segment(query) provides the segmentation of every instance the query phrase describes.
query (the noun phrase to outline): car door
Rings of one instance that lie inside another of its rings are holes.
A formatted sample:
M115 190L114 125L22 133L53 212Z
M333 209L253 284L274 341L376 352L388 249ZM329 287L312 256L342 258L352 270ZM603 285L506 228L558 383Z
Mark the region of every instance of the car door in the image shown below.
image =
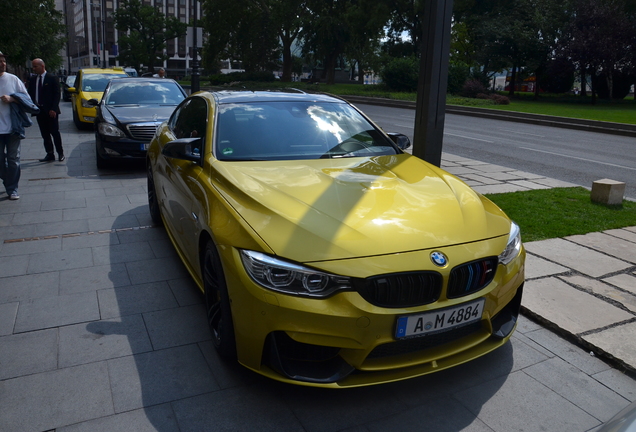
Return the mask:
M191 265L196 268L198 261L198 237L201 230L201 209L207 202L206 194L201 184L200 179L203 174L202 163L204 158L199 162L194 162L161 156L165 159L165 179L162 183L166 199L165 206L170 218L172 227L175 231L175 240ZM208 109L206 100L200 97L193 97L180 107L172 124L172 131L176 139L201 137L200 147L198 148L199 154L203 155L205 146L210 144L205 142L208 125Z

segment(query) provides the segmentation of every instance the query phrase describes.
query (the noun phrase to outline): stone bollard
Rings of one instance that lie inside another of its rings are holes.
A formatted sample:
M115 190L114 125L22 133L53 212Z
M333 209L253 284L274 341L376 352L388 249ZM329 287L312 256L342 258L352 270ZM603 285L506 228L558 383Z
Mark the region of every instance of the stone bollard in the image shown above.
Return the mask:
M625 183L609 179L602 179L593 182L591 194L591 201L608 205L622 205L625 189Z

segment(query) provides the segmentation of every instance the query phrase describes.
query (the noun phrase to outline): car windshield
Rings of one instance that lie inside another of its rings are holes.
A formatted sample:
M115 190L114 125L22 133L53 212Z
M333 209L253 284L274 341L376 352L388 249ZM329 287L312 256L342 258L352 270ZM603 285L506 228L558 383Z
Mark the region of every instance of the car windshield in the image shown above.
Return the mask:
M149 82L143 81L129 82L119 82L113 81L104 96L104 103L109 106L128 105L154 104L167 105L178 105L185 97L183 93L175 82L171 81L161 82Z
M82 78L82 91L89 92L103 92L107 85L110 80L117 77L122 77L122 74L85 74Z
M225 104L219 106L216 136L216 147L215 151L217 159L227 161L250 160L287 160L375 156L396 154L401 151L383 134L379 131L352 107L344 103L308 102L264 102Z

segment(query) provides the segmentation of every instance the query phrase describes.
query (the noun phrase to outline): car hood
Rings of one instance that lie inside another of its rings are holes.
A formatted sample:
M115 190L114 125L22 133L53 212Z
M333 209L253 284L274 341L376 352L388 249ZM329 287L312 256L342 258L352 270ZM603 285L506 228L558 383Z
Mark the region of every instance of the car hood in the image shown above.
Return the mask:
M172 114L176 107L176 104L172 105L146 104L138 104L140 105L104 106L118 122L122 124L150 122L155 122L159 123L165 121Z
M510 221L499 208L452 175L417 158L407 154L368 158L359 158L272 162L218 162L215 167L219 175L221 192L273 251L277 255L303 262L310 262L406 252L468 243L509 234Z

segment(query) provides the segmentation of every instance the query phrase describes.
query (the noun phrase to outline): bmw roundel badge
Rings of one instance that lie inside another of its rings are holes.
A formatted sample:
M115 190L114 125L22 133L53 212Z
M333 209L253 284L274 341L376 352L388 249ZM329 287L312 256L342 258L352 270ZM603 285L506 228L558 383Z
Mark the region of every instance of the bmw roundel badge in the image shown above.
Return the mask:
M442 253L437 251L431 253L431 259L434 264L440 267L444 267L448 264L448 260L446 256Z

